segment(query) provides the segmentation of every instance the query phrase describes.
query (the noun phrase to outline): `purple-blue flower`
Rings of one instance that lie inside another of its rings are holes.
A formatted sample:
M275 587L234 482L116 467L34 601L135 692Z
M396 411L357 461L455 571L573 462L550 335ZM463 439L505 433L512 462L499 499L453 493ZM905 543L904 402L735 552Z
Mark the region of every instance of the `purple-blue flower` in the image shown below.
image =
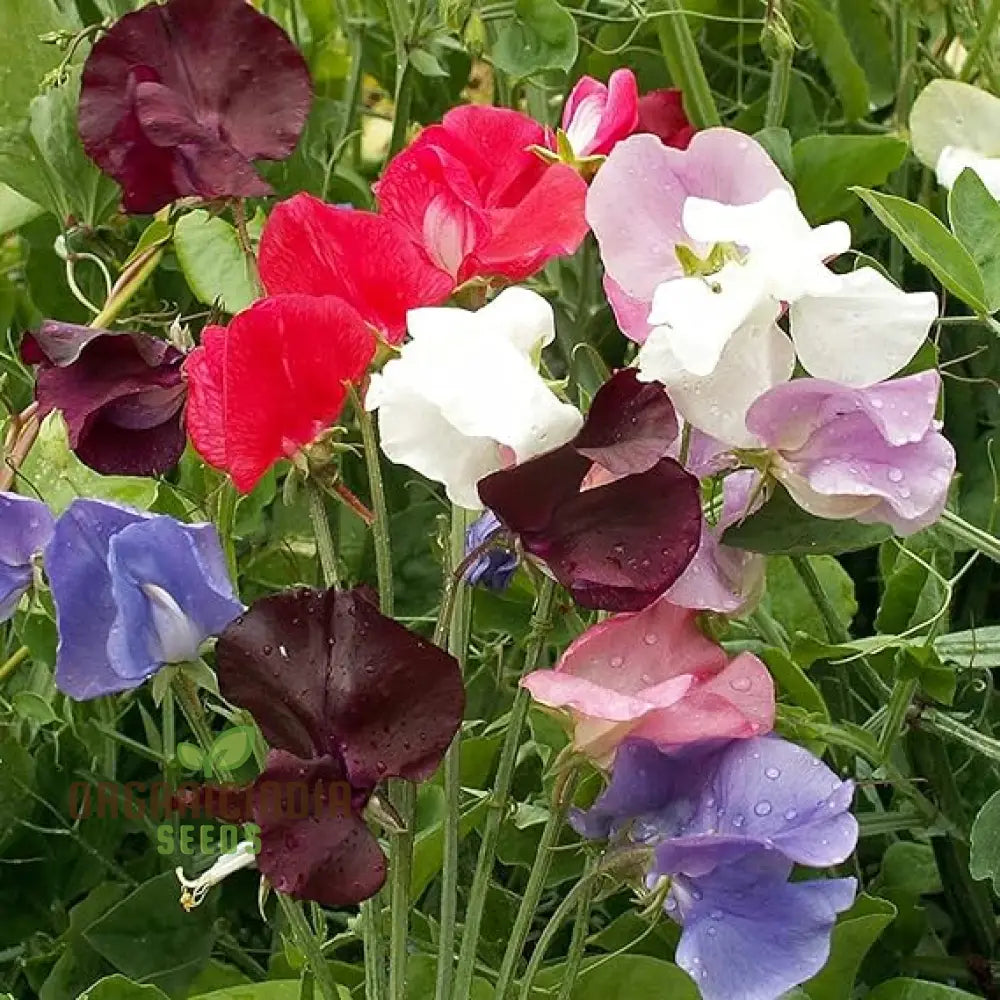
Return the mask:
M0 493L0 621L5 621L13 615L21 598L31 585L33 574L33 560L45 547L52 535L54 521L48 509L42 502L10 493Z
M705 1000L772 1000L819 972L828 958L831 932L838 913L850 908L857 888L854 878L788 881L794 863L823 868L843 862L854 849L859 828L849 810L854 784L842 780L809 752L772 735L667 754L648 741L628 740L619 749L608 788L589 812L575 816L574 825L586 836L648 845L653 855L647 881L653 886L666 876L672 885L664 909L683 929L675 960L697 983Z
M517 568L518 558L515 552L500 545L485 550L468 567L464 575L466 582L472 586L481 585L493 590L502 591L508 586ZM469 526L466 533L465 550L466 557L484 545L494 535L503 530L503 526L492 511L487 510Z
M80 701L137 687L163 665L195 659L206 638L220 632L244 610L235 597L215 528L208 524L185 525L167 516L146 514L104 501L78 498L59 519L45 554L46 569L55 605L59 638L55 679L60 690Z

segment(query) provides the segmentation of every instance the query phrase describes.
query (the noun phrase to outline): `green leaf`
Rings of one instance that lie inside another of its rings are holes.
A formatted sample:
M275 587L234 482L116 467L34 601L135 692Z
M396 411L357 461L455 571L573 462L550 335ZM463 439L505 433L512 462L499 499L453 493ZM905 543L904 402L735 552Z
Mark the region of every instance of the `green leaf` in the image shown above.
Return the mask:
M65 224L71 219L93 228L103 224L116 210L120 198L118 186L101 172L85 153L78 135L76 119L80 85L79 73L73 73L66 83L35 98L30 104L28 124L18 129L5 130L0 137L0 180L24 197L53 213Z
M899 138L887 135L811 135L796 142L793 149L795 188L801 209L813 225L844 215L854 204L850 188L857 185L871 187L883 184L891 173L902 164L908 149L907 143Z
M754 134L754 138L765 150L781 171L785 178L792 182L795 178L795 165L793 155L793 149L790 132L785 127L771 126L763 129Z
M783 625L790 635L800 631L816 637L828 636L824 620L789 558L780 556L769 559L767 567L767 593L773 616ZM813 557L810 561L845 628L850 624L858 610L852 578L831 555Z
M131 978L155 984L171 995L181 993L209 959L215 939L214 920L218 894L210 894L198 909L187 913L180 905L178 883L174 872L166 872L143 884L94 923L84 934L86 941L118 970Z
M933 215L921 206L898 197L860 188L853 188L854 192L864 201L882 223L895 235L914 258L929 269L942 284L980 314L988 312L984 283L975 261L959 240Z
M849 1000L853 993L854 982L863 959L877 938L896 915L896 907L888 901L862 893L849 911L841 916L833 930L830 956L822 971L802 986L803 991L813 1000Z
M36 770L34 758L13 738L0 739L0 846L4 843L8 837L18 829L20 820L28 818L33 813L34 801L25 791L34 787Z
M22 718L43 726L59 721L59 718L48 701L40 695L32 691L25 690L16 693L11 700L15 713Z
M576 61L578 50L578 38L575 23L571 14L555 0L515 0L515 19L502 27L492 51L493 63L502 71L517 79L527 78L545 70L561 69L568 72Z
M856 60L839 18L829 11L820 0L801 0L800 8L814 47L836 89L846 118L850 121L864 118L870 110L870 98L867 80L863 70Z
M134 982L123 976L117 974L102 979L81 993L78 1000L168 1000L167 995L155 985L144 985Z
M973 170L966 168L957 179L948 197L948 208L949 220L952 231L972 257L979 270L989 311L993 312L1000 308L1000 204L987 189L980 178Z
M213 305L218 302L227 313L234 314L248 308L258 297L248 261L240 245L236 229L223 219L211 216L207 211L199 209L182 216L176 223L174 234L174 248L186 279L197 298L206 305Z
M768 647L761 654L777 684L780 692L786 696L792 703L829 721L830 717L828 708L820 691L800 666L790 656L779 649Z
M839 15L839 20L855 57L865 74L869 88L871 105L879 108L888 105L895 99L899 82L893 59L892 43L886 25L886 20L877 6L869 0L836 0L835 5Z
M621 955L609 959L601 958L586 960L570 994L571 1000L607 1000L611 998L627 998L631 1000L699 1000L699 993L692 979L682 970L674 964L644 955ZM563 966L557 965L545 969L536 978L537 990L532 991L532 1000L540 1000L553 994L544 988L558 986L564 976Z
M252 754L254 743L254 728L249 726L237 726L225 730L217 737L212 746L210 752L211 763L215 766L227 770L234 770L247 761Z
M976 996L956 988L916 979L900 978L884 982L875 987L867 996L867 1000L977 1000Z
M192 772L201 770L204 762L204 756L202 750L197 745L187 742L181 742L176 747L175 755L178 762L184 769Z
M996 792L983 806L976 817L971 832L970 872L976 880L991 879L995 893L1000 894L1000 792Z
M990 669L1000 666L1000 624L971 630L953 633L938 637L934 642L935 649L942 658L956 663L967 668Z
M34 202L26 198L7 185L0 183L0 237L19 228L44 213L45 209Z
M52 0L4 0L0 5L0 126L11 126L27 114L28 105L38 92L42 78L60 62L62 54L57 47L41 42L39 36L58 29L74 26Z
M235 985L200 994L190 1000L299 1000L301 985L299 980L290 980L286 979L257 983Z
M449 78L449 73L441 64L435 55L423 48L415 48L409 52L409 62L420 75L431 78Z
M786 491L779 488L763 507L744 521L728 529L723 536L725 544L761 553L797 555L804 554L837 554L868 548L878 544L892 535L891 529L883 525L865 525L853 520L827 520L810 515L795 504Z
M69 449L66 425L60 413L56 411L47 416L42 423L38 438L21 468L22 478L30 487L28 492L43 499L56 514L62 513L76 497L85 496L110 500L139 509L148 509L155 502L158 488L155 480L147 478L116 476L103 476L86 467Z

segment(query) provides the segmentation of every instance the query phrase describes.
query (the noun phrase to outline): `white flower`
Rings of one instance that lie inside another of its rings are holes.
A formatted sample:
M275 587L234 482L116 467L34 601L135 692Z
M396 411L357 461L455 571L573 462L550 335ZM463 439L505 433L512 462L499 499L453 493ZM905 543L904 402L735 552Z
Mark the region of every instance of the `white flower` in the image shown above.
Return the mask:
M175 868L175 874L182 888L180 902L183 908L189 911L200 904L210 889L235 872L255 865L256 860L253 841L241 841L233 852L221 855L209 869L196 879L187 879L181 867Z
M648 321L654 328L638 354L642 379L663 381L683 414L702 429L733 444L747 445L747 435L739 422L753 385L766 389L792 375L787 349L769 330L788 306L789 329L799 360L811 375L854 386L867 386L892 376L910 361L924 341L938 312L934 293L905 293L869 266L843 276L830 270L825 262L850 248L850 230L839 220L812 229L788 191L778 189L751 205L729 205L692 197L683 203L684 230L702 245L722 247L727 261L716 273L670 280L656 288ZM720 433L720 419L700 423L712 409L726 408L728 433ZM727 397L718 395L724 385Z
M366 408L378 411L382 448L388 458L443 484L451 502L469 509L481 509L476 483L487 475L513 462L520 462L560 446L573 437L583 423L577 408L560 401L538 373L534 357L555 338L552 308L543 297L525 288L511 287L478 312L454 308L422 308L408 313L410 339L380 373L372 377L366 398Z
M931 82L918 96L912 108L909 122L913 149L919 160L935 172L940 185L950 189L964 169L970 168L978 175L993 196L1000 198L1000 98L961 81L942 79Z

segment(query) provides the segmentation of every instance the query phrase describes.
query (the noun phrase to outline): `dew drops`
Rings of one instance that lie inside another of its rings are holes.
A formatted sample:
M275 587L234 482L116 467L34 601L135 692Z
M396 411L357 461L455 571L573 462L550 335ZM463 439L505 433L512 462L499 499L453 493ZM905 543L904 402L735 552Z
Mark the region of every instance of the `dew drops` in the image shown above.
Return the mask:
M677 909L677 902L675 898L669 895L664 904L665 911L672 912Z
M884 404L882 400L876 397L870 400L870 405L875 409L882 409Z
M717 933L717 929L713 926L709 926L707 930L708 935L714 937Z
M784 813L784 819L789 821L794 820L797 816L797 811L793 808L788 808Z
M904 475L900 469L894 467L889 469L887 475L889 480L894 483L899 483L903 481Z
M624 658L621 656L615 656L610 659L610 666L616 669L621 667L624 662Z
M273 652L273 647L270 645L264 645L262 648L262 652L265 657L271 656Z
M900 487L897 492L901 498L906 499L911 496L911 492L908 488Z
M766 777L771 780L776 780L780 777L781 773L780 769L773 767L767 767L764 772Z
M658 638L654 633L647 633L644 637L644 641L646 645L656 645Z
M730 686L734 691L743 692L749 691L752 685L751 679L747 677L738 677L730 680Z
M732 822L733 826L739 828L743 826L745 822L745 818L742 814L738 814L733 817Z
M710 913L710 919L717 921L721 920L723 916L723 913L721 909L715 908Z
M767 800L760 800L754 807L754 811L755 815L762 817L769 815L772 811L772 804Z

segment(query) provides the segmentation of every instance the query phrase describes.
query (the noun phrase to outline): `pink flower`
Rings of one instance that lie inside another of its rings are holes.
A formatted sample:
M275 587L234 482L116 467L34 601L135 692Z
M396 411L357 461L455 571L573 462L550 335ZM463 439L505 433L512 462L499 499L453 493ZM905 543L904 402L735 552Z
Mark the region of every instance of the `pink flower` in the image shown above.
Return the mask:
M730 661L722 648L705 637L695 625L696 613L659 599L641 612L618 614L587 630L566 650L555 669L535 671L521 681L538 703L567 710L572 721L574 747L602 764L609 761L615 749L626 737L646 739L662 746L725 738L745 738L770 731L774 720L774 686L766 667L756 656L746 652Z
M475 277L499 276L511 281L523 281L555 256L573 254L588 231L584 213L587 185L570 166L544 163L529 147L546 145L545 129L531 118L509 109L470 105L449 110L440 124L428 127L391 162L375 189L381 217L395 224L433 267L458 284Z
M674 87L649 91L638 100L638 122L634 132L655 134L665 145L683 150L689 146L696 130L688 119L684 110L682 92Z
M590 76L583 76L574 87L565 104L562 120L562 128L576 157L607 155L618 141L627 137L635 130L638 120L638 92L635 76L630 69L618 69L611 74L607 86Z

